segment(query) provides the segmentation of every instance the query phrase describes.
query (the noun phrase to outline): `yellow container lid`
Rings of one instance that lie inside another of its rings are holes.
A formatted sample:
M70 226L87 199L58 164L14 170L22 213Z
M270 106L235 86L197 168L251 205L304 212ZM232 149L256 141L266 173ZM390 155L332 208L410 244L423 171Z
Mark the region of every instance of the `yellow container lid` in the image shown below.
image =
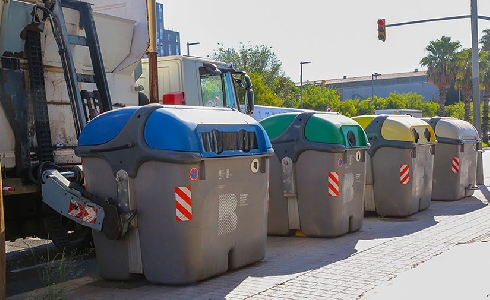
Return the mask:
M352 117L352 119L359 123L359 124L364 130L368 126L375 117L380 116L378 115L362 115L360 116Z
M436 143L435 135L431 126L426 122L418 118L413 117L409 115L365 115L352 118L357 121L366 131L368 137L374 134L381 134L382 138L388 141L395 141L412 142L418 144L429 144ZM374 122L382 122L380 132L370 132L370 128L379 128L379 126L368 126Z

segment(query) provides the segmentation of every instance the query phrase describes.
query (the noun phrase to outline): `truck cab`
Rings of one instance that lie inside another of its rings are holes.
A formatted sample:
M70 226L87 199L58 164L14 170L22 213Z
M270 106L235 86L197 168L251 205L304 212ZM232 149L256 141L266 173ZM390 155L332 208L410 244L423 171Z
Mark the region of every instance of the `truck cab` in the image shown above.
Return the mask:
M239 100L235 87L241 87L244 91L245 104L246 106L245 111L249 114L253 112L253 95L252 84L248 75L244 72L234 70L233 66L225 63L204 58L188 56L166 56L157 58L158 78L159 102L163 104L176 105L227 107L240 110ZM149 97L149 63L147 58L143 58L141 62L142 70L141 75L136 83L142 87L145 94Z

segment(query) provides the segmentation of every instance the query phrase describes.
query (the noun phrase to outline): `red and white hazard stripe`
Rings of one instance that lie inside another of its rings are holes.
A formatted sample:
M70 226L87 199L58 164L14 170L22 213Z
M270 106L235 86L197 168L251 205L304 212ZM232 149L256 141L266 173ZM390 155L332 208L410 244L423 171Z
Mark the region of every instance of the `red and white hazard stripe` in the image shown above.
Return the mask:
M339 196L339 177L338 172L328 172L328 196Z
M97 214L98 210L94 207L89 206L85 206L85 210L84 215L82 220L85 222L91 223L95 223L96 221Z
M175 192L176 214L176 221L185 221L192 220L192 207L191 186L186 186L184 187L175 187Z
M410 175L409 164L400 164L400 184L402 184L404 185L409 183L410 181Z
M84 206L81 204L73 200L70 200L70 202L68 210L68 214L78 219L82 219L83 218L84 210Z
M70 200L70 202L68 210L68 214L76 218L88 223L96 223L98 210L94 207L88 205L84 205L80 203L73 200Z
M452 173L459 173L459 171L460 161L458 157L453 157L452 160L452 164L451 169Z

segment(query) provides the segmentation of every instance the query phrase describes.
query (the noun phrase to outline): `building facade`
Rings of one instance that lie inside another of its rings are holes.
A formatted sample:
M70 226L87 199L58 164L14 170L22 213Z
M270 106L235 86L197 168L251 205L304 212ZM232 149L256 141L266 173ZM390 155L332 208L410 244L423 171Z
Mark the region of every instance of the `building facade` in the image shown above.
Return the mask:
M425 71L418 71L416 68L414 72L386 74L374 74L370 76L356 77L349 78L345 77L340 79L316 81L315 84L319 84L338 89L340 93L342 102L349 99L366 99L375 96L383 98L387 97L392 93L406 93L411 92L423 95L423 101L438 101L439 97L438 90L433 84L427 82L427 75Z
M165 29L164 22L164 8L162 3L156 2L156 43L158 54L158 56L181 55L180 38L180 32Z

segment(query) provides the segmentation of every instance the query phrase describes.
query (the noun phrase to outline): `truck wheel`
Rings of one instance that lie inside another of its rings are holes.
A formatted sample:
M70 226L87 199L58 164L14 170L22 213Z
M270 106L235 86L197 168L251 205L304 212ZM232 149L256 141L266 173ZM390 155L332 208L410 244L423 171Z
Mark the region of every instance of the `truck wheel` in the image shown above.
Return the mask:
M84 249L88 248L92 246L92 233L91 228L81 225L61 215L50 207L46 205L46 215L49 232L49 237L58 250L72 251Z

